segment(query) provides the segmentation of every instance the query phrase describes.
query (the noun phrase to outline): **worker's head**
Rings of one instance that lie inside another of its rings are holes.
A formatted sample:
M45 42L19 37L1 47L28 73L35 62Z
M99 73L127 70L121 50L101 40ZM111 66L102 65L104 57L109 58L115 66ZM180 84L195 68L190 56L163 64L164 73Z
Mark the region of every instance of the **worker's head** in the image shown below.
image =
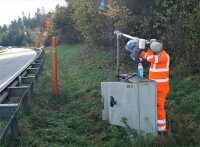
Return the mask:
M152 43L151 43L150 47L153 52L157 53L161 51L162 51L163 47L164 46L160 43L158 42L154 42Z

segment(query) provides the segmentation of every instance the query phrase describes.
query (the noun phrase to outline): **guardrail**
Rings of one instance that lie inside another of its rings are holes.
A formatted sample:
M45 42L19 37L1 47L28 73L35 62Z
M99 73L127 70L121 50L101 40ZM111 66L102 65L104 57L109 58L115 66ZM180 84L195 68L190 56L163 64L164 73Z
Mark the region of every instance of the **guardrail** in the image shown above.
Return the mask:
M29 66L30 66L31 63L38 57L39 57L42 51L41 48L35 49L37 48L31 50L36 50L37 51L37 55L36 53L35 56L32 57L29 61L30 62L28 62L18 71L9 78L8 81L7 81L0 86L0 92L6 87L17 77L19 76L17 75L19 75Z
M10 135L9 142L10 146L13 146L14 142L17 138L18 134L17 130L18 126L17 114L19 110L21 105L22 105L25 115L28 115L29 113L28 99L29 95L32 97L34 96L34 88L35 80L36 82L38 80L38 76L42 69L45 59L45 52L40 49L37 53L38 53L38 57L17 77L2 91L0 93L0 120L8 121L7 122L5 127L3 130L0 135L0 145L1 145L9 130L10 128ZM16 103L12 103L13 98L18 100L18 102Z

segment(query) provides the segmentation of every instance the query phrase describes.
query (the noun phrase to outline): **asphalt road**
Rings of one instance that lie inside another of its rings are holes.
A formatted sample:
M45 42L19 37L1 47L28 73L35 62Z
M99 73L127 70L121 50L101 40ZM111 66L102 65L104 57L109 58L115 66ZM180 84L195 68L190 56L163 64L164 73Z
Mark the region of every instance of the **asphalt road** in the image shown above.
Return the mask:
M23 70L29 66L36 57L36 52L33 50L21 48L14 48L12 49L8 49L3 53L0 54L0 92L14 80L22 71Z

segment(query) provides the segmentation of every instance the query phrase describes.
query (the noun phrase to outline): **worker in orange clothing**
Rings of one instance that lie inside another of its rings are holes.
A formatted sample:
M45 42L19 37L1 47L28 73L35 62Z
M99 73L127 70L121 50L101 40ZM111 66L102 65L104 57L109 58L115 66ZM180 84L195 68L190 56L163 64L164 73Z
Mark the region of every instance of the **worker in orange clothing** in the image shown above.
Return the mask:
M147 61L151 63L149 73L149 79L156 81L157 89L157 128L159 132L167 132L166 125L166 113L164 107L166 98L169 92L169 73L170 57L166 51L163 48L162 44L158 42L152 42L150 46L151 50L149 50L146 52L142 51L140 54L140 57L147 60Z

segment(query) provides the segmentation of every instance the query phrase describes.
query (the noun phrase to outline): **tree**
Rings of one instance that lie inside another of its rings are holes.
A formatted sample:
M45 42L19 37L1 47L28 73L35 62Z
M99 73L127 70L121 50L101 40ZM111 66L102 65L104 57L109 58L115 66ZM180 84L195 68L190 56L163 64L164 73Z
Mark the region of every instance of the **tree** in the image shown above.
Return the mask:
M114 44L112 42L114 38L113 36L113 32L115 29L119 29L123 30L126 26L126 22L129 15L128 9L124 6L120 6L120 1L117 1L113 3L112 8L109 4L107 7L108 9L104 12L100 12L98 9L98 5L99 3L97 1L83 0L78 1L74 0L68 0L69 8L70 8L72 12L72 16L71 17L73 20L77 29L81 32L83 39L91 45L95 45L106 46Z
M72 19L71 18L71 10L67 7L65 7L57 5L56 8L56 10L54 16L53 15L54 31L53 29L54 35L56 35L58 38L60 43L64 43L73 44L78 43L80 38L80 33L75 27Z
M6 32L8 28L6 28L8 27L4 24L1 30L1 32Z

